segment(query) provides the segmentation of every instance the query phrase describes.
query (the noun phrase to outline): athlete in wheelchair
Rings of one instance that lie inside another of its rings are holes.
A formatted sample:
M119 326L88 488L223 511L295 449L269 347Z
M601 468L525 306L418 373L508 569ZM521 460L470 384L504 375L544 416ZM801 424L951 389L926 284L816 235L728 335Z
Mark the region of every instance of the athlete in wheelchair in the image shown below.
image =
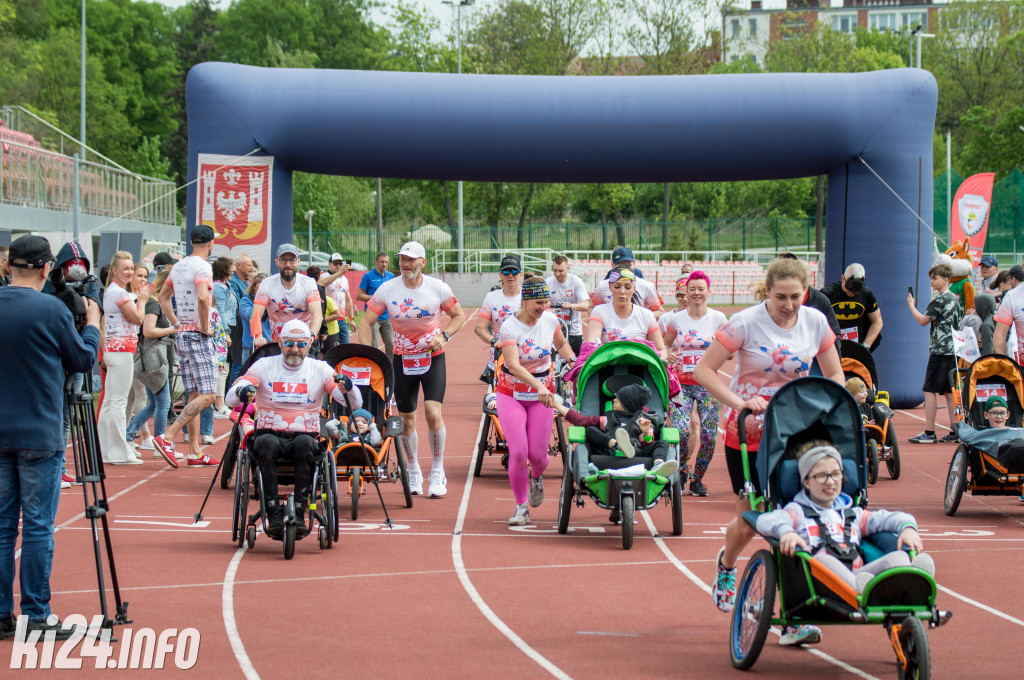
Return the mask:
M225 401L232 409L240 403L254 402L256 409L256 425L245 447L253 453L259 471L261 496L267 504L262 508L268 537L280 538L285 530L284 508L278 495L278 464L294 466L295 516L287 523L298 527L297 538L307 534L304 512L313 491L314 469L317 461L324 451L320 440L321 430L320 408L326 392L340 402L346 401L353 410L362 406L362 396L347 376L336 375L330 364L307 356L313 341L309 327L303 321L291 320L279 332L280 355L263 358L253 364L226 393Z

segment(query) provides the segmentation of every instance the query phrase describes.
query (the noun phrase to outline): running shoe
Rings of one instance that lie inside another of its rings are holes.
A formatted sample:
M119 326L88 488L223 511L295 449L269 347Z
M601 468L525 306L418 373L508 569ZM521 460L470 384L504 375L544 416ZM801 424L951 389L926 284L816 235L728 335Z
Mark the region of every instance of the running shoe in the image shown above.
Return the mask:
M802 625L798 626L785 626L779 642L780 646L790 646L806 644L814 644L820 642L821 638L821 630L817 626L809 625Z
M957 443L960 441L958 436L952 431L950 431L937 440L941 443Z
M176 458L178 457L174 449L173 445L165 441L162 435L153 438L157 453L173 468L177 468L178 464Z
M668 460L664 461L661 461L652 467L648 472L659 475L663 477L669 477L679 469L679 463L675 460Z
M213 445L215 442L213 435L202 435L201 441L203 445Z
M708 495L708 491L706 486L699 480L693 479L690 483L689 487L690 493L694 496L698 496L703 497Z
M908 438L909 443L922 444L932 444L937 442L938 440L934 433L931 434L923 432L915 437Z
M230 418L232 410L226 406L219 410L214 410L214 419L226 419Z
M609 517L609 521L613 524L618 524L621 519L621 514L617 507L610 511Z
M135 447L139 450L155 450L155 447L152 436L148 438L144 439Z
M187 463L188 467L199 466L215 466L219 464L219 460L204 453L203 455L197 458L195 457L189 456Z
M542 478L534 479L531 474L530 479L528 500L530 507L538 507L543 503L544 497L544 487Z
M428 476L428 497L433 498L441 498L445 496L447 492L446 487L446 478L443 471L433 471Z
M855 574L856 589L858 593L863 593L866 589L868 585L873 580L875 575L867 572L862 571Z
M187 431L183 431L182 433L183 437L183 442L185 443L189 443L189 436Z
M528 524L530 521L529 510L526 503L516 505L516 510L513 516L508 521L508 525L522 526Z
M72 478L65 473L61 477L60 489L69 489L72 485Z
M915 556L911 562L911 566L923 570L931 576L934 576L935 570L934 562L931 556L926 553L920 553Z
M415 469L411 468L408 470L409 484L411 495L422 495L423 479L421 469L417 466Z
M134 456L129 458L121 461L109 461L108 464L115 465L139 465L144 464L142 460Z
M628 458L633 458L635 455L635 449L626 430L620 427L615 430L615 437L619 450Z
M722 564L722 558L724 554L725 548L723 545L718 554L716 560L716 566L717 570L715 583L713 587L712 594L716 607L721 611L726 613L731 612L735 604L736 595L735 590L737 570L735 567L731 569L726 569Z
M155 459L161 459L164 457L159 450L155 450L152 457ZM174 455L177 460L181 460L185 457L182 453L175 451Z

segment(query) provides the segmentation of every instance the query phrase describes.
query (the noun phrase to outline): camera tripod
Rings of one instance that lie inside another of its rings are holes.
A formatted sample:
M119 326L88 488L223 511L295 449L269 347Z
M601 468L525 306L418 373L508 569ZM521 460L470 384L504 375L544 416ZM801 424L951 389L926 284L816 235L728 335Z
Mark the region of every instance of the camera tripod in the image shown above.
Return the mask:
M98 438L92 391L92 374L86 374L82 389L75 389L74 374L68 376L65 385L65 406L68 410L76 479L82 486L85 505L85 514L91 524L100 603L103 620L101 628L112 629L114 625L122 625L132 623L127 617L128 602L122 602L117 577L107 516L109 508L105 486L105 476ZM110 619L105 586L105 579L98 528L98 522L102 531L116 611L114 619Z

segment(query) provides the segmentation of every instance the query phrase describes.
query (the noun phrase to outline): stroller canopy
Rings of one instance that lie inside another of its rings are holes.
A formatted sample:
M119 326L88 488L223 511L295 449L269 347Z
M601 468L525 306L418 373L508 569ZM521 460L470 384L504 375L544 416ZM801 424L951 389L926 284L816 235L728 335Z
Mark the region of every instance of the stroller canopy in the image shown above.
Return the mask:
M847 376L854 375L862 379L870 390L874 393L879 389L877 374L873 356L869 350L861 344L848 340L841 340L842 369Z
M385 404L391 399L393 387L393 367L386 355L377 348L354 343L336 345L324 355L323 360L330 364L338 372L348 375L355 385L373 390Z
M617 365L633 365L646 368L654 380L663 408L667 410L669 402L669 380L664 363L655 351L643 343L631 341L614 341L600 345L590 355L583 366L577 379L577 402L581 399L585 387L589 379L606 366Z

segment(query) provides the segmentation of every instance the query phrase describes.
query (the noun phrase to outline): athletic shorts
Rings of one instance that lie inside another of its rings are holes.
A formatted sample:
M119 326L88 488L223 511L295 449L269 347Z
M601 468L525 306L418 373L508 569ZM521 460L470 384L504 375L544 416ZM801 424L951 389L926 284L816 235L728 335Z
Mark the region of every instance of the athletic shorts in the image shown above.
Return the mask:
M403 371L402 356L396 354L393 358L393 368L395 379L394 393L397 408L400 413L413 413L417 410L419 388L422 387L424 401L430 401L443 402L446 385L445 353L432 357L430 368L425 373L418 375L406 375Z
M952 387L949 374L955 367L955 355L934 355L930 354L927 365L925 378L922 390L929 393L933 393L941 395L951 393Z
M725 454L727 466L733 490L736 495L739 495L745 483L745 479L743 471L742 454L740 449L725 446ZM756 452L748 450L748 456L751 480L754 486L755 493L760 494L760 486L757 473L755 466Z
M178 334L176 344L179 357L179 370L184 388L187 393L195 392L199 394L215 394L218 374L218 360L214 338L195 331L183 331Z

